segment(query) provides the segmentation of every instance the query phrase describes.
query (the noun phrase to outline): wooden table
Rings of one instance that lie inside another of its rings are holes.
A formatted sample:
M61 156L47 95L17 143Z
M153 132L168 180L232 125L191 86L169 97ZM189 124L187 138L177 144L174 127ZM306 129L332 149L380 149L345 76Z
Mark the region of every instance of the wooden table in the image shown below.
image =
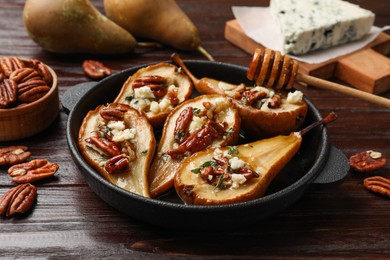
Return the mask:
M249 227L236 230L228 227L223 231L196 232L167 230L139 222L118 212L102 201L87 185L72 160L65 137L67 118L65 112L61 111L55 123L42 133L27 139L8 143L2 142L0 146L19 144L28 146L33 154L32 158L45 158L60 165L57 177L49 181L38 183L38 201L31 213L21 218L0 218L0 258L42 258L53 257L155 259L183 256L187 259L199 257L212 259L227 258L241 259L252 258L282 259L303 258L384 258L390 256L390 200L367 191L362 185L363 178L372 175L390 176L390 162L382 169L370 174L358 174L350 171L342 184L334 188L320 189L309 188L300 200L282 213ZM102 61L116 72L135 65L168 60L174 49L164 48L155 50L138 49L133 53L116 58L81 55L56 55L45 52L30 39L23 27L22 16L24 0L0 0L0 55L40 59L48 64L57 72L59 79L60 95L75 84L88 81L81 68L82 61L87 58L95 58ZM343 151L347 157L357 152L371 149L382 152L384 156L390 159L390 110L358 99L324 90L299 87L324 115L334 110L339 116L338 121L328 126L331 144ZM251 56L224 40L224 22L234 18L230 7L234 5L267 6L269 1L251 0L236 0L194 1L178 0L179 4L198 27L205 48L219 61L248 66ZM390 11L387 0L353 0L362 6L371 10L377 14L375 25L380 26L390 24ZM2 166L0 176L0 196L15 185L6 172L7 168ZM179 52L183 59L204 59L197 53ZM93 1L102 11L102 1ZM382 96L390 97L389 93Z

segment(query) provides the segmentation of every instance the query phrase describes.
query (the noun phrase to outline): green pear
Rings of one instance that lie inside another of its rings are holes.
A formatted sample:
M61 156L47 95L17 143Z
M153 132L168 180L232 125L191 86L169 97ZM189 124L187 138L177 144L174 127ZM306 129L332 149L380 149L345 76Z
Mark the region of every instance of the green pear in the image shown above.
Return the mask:
M136 37L152 39L180 50L185 50L189 51L198 50L204 54L209 60L214 60L201 46L201 42L197 28L190 19L178 5L174 0L104 0L104 7L108 17L127 30Z
M127 31L119 26L102 14L87 0L27 0L24 7L23 16L25 28L32 39L44 49L51 52L60 53L83 53L106 54L113 54L126 53L131 51L136 47L137 43L133 36Z

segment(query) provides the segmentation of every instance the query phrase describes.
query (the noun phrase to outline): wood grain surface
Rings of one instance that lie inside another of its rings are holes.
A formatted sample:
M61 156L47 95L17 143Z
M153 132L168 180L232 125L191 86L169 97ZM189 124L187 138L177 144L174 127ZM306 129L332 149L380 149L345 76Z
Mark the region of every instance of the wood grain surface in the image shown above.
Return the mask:
M248 227L237 229L229 227L222 231L211 230L204 232L165 229L142 223L119 213L104 202L88 187L72 160L66 141L66 113L62 110L55 122L45 131L33 137L20 141L0 143L0 147L18 144L27 145L33 153L32 158L45 158L60 165L57 177L37 183L38 191L38 200L31 214L17 218L0 218L0 259L74 258L97 259L167 259L171 258L196 259L251 259L255 258L274 259L384 259L390 257L390 199L368 192L362 184L364 178L373 175L379 175L390 178L390 163L378 171L367 174L358 174L350 171L342 184L336 187L323 189L309 188L302 198L291 207L277 215ZM101 57L89 55L58 55L45 52L29 38L23 26L22 16L24 0L0 0L0 56L15 56L42 60L58 73L60 95L76 84L90 81L83 73L81 65L84 59L91 58L98 59L117 72L135 65L168 60L174 50L167 47L159 49L137 49L132 53L114 57ZM340 118L329 126L330 142L348 157L357 152L368 150L379 151L390 160L390 110L374 104L341 94L297 85L319 110L323 116L334 110ZM267 6L269 1L253 0L177 0L178 3L198 27L204 46L218 61L247 66L251 59L250 55L225 40L224 29L226 21L234 19L231 9L232 5ZM376 13L376 26L390 25L390 11L387 0L351 0ZM7 167L0 167L0 196L15 185L6 173ZM183 59L204 59L199 53L179 52ZM102 1L93 1L99 10L103 11ZM389 98L390 94L386 93L381 96Z

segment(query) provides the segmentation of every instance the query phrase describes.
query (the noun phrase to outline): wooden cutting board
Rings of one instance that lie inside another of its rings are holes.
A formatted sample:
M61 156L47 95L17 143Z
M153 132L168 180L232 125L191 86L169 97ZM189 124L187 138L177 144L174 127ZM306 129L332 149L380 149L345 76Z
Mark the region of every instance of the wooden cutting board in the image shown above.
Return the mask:
M390 35L382 32L375 40L365 47L353 53L318 64L311 64L300 62L299 72L325 79L335 77L348 83L357 88L370 93L379 94L390 90L390 58L388 57L390 53ZM236 20L231 20L226 22L225 29L225 38L230 42L252 55L256 48L265 48L250 38L245 34Z

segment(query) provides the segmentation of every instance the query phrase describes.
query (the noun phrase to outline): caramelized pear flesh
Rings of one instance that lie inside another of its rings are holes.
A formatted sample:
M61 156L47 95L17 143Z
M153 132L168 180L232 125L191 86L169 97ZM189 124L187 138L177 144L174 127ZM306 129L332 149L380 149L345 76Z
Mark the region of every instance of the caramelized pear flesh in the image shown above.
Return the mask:
M150 169L149 177L150 187L150 193L153 198L160 195L172 188L174 179L175 173L182 160L194 153L209 147L221 147L235 144L238 140L240 128L240 121L239 114L228 99L218 95L203 95L187 101L178 106L169 114L165 123L156 155Z
M200 79L194 76L177 54L173 54L171 57L175 64L182 68L192 81L196 90L202 94L217 94L229 97L239 112L242 120L242 130L249 136L259 138L267 138L283 134L288 134L299 129L302 125L306 117L308 107L306 103L302 98L292 101L288 98L289 92L282 90L276 92L272 89L260 87L249 87L242 84L237 85L214 79L205 77ZM290 95L296 95L291 92Z
M298 134L292 133L287 136L279 136L233 147L217 148L211 148L194 154L183 161L177 171L174 182L175 189L180 198L185 202L189 204L200 205L213 205L228 204L247 201L258 198L262 196L273 179L291 159L300 148L302 137ZM219 168L210 169L210 164ZM218 162L223 161L227 164L219 167L222 163ZM220 171L221 167L225 171Z
M130 52L136 47L137 43L132 35L99 12L88 0L27 0L24 7L23 16L25 28L31 38L44 49L51 52L60 53L84 53L107 54L117 54Z
M175 190L181 199L188 204L201 205L215 205L228 204L248 201L263 196L271 182L294 156L299 151L302 141L302 136L312 129L320 125L329 123L337 119L336 113L331 113L322 119L311 124L303 129L299 132L293 132L288 135L281 135L267 139L259 140L251 143L225 148L212 148L196 153L182 161L181 165L177 170L174 181Z
M147 177L151 161L152 161L156 145L156 141L154 135L151 125L143 114L127 105L117 103L113 103L108 105L101 105L87 114L82 123L79 133L78 145L81 152L86 161L106 179L115 185L134 193L147 197L149 197L149 187Z
M139 69L136 73L129 77L122 87L120 92L114 102L117 102L129 105L139 110L144 112L153 127L161 127L170 111L179 104L190 98L193 92L193 85L187 75L179 71L175 65L166 63L160 63Z

